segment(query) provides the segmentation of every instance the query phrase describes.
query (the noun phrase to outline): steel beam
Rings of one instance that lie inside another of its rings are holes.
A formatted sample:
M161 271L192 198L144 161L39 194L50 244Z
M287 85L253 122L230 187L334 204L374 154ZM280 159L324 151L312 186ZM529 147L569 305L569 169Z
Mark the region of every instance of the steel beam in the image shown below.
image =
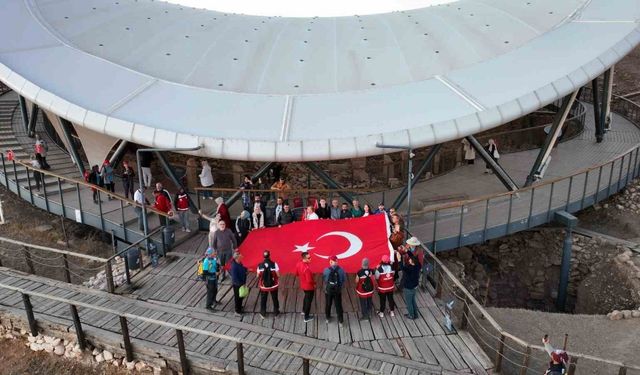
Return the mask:
M600 114L599 84L597 78L592 80L592 97L594 118L595 126L596 142L598 143L602 142L604 133L604 128L602 125Z
M84 172L84 167L83 162L78 152L78 150L74 147L74 143L73 138L71 134L71 130L73 126L69 121L61 117L59 117L63 134L67 143L69 150L68 150L71 156L73 161L78 168L81 176L83 176Z
M154 154L160 163L166 175L176 186L184 188L185 192L188 190L182 185L180 180L177 176L174 170L168 162L162 153L158 151L154 151ZM195 213L199 212L197 207L189 195L187 194L188 199L190 208L191 208L191 212Z
M518 190L518 186L514 181L502 167L495 161L491 157L481 144L477 140L472 134L466 137L471 145L487 164L495 173L498 178L508 190L513 191Z
M603 128L603 133L610 130L611 122L611 106L613 82L614 66L613 66L605 72L604 75L602 107L600 114L601 118L601 125Z
M305 166L308 168L317 176L331 189L344 189L341 185L334 180L325 172L314 162L305 162ZM353 202L354 198L352 194L342 191L338 191L338 194L343 198L350 204Z
M431 149L428 154L426 158L421 164L417 172L415 173L411 183L411 190L413 188L421 177L431 166L434 156L439 152L442 147L442 144L435 144ZM409 190L408 186L404 186L402 190L398 196L390 207L394 207L397 209L402 205L407 197L408 190Z
M26 130L28 136L31 137L35 137L35 130L38 112L39 108L37 104L33 103Z
M120 143L117 148L114 152L109 160L111 166L115 169L118 163L120 162L128 144L128 141L124 140L121 140Z
M544 165L548 160L550 154L562 132L562 129L564 125L577 96L578 92L576 91L571 94L563 98L561 106L556 114L552 125L550 131L545 140L545 142L541 148L525 183L525 186L529 186L539 178Z
M252 181L256 180L261 177L265 175L273 165L275 163L271 162L267 162L261 166L259 170L254 173L251 177ZM242 194L242 190L238 190L238 191L231 195L225 202L225 203L229 208L234 203L240 198Z
M26 105L26 101L23 96L19 95L19 102L22 118L25 131L28 131L28 126L29 120L27 107Z

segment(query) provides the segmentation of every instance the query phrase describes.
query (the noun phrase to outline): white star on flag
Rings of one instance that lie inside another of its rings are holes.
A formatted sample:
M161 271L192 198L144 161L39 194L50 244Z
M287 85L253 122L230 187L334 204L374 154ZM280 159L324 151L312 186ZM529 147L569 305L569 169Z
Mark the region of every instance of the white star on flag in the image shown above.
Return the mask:
M294 245L296 249L295 248L294 252L307 252L312 249L314 249L314 247L309 246L309 242L305 243L307 244L301 245Z

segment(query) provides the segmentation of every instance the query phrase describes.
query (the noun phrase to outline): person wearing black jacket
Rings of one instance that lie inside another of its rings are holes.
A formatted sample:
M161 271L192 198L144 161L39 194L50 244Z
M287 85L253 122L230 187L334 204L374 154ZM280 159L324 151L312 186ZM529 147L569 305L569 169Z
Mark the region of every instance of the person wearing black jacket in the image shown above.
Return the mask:
M316 210L315 212L318 216L319 219L329 219L331 216L331 211L327 203L326 199L322 198L321 198L319 202L319 206Z
M242 264L242 260L243 256L237 251L233 253L233 258L230 269L235 305L235 316L239 316L243 313L243 309L242 302L243 298L240 297L240 287L246 284L247 276L247 268Z
M403 289L403 294L408 312L404 317L411 319L417 319L418 315L418 310L416 300L416 293L419 281L421 266L417 258L413 254L409 253L404 257L402 267L403 274L401 282Z
M251 228L251 216L248 211L244 210L241 214L236 220L235 225L236 233L238 237L238 245L240 245L248 235Z
M342 203L341 209L340 212L340 219L343 219L352 218L352 214L348 207L348 204L346 203Z
M292 211L291 212L290 206L289 204L285 203L283 207L283 211L280 214L277 220L277 224L280 228L283 225L289 224L295 221L295 218Z

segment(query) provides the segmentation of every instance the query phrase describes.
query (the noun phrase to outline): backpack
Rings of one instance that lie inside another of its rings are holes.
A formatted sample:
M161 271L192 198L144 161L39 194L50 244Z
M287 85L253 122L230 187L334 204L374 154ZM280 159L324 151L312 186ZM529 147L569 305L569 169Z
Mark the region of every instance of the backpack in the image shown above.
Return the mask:
M368 293L373 291L374 290L374 286L372 281L371 278L371 273L367 272L366 275L367 277L363 279L363 281L361 287L363 291L364 292Z
M274 284L273 276L271 270L271 265L269 262L265 262L264 265L264 269L262 273L262 284L263 286L268 288L273 286Z
M339 276L338 267L333 267L335 268L331 268L328 278L327 283L327 293L330 294L338 294L340 291L340 283Z
M203 268L204 258L199 260L198 260L197 264L196 279L199 281L203 281L205 280Z

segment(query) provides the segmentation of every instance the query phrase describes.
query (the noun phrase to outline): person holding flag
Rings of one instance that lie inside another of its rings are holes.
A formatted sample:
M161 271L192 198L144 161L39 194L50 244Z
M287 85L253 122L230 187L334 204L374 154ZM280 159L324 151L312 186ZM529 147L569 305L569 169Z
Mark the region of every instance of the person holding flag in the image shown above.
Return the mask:
M278 316L280 312L279 309L278 290L279 284L279 269L278 264L270 259L270 252L266 249L263 253L263 261L256 267L257 271L258 286L260 293L260 317L265 320L266 313L267 299L270 294L271 296L275 316Z

